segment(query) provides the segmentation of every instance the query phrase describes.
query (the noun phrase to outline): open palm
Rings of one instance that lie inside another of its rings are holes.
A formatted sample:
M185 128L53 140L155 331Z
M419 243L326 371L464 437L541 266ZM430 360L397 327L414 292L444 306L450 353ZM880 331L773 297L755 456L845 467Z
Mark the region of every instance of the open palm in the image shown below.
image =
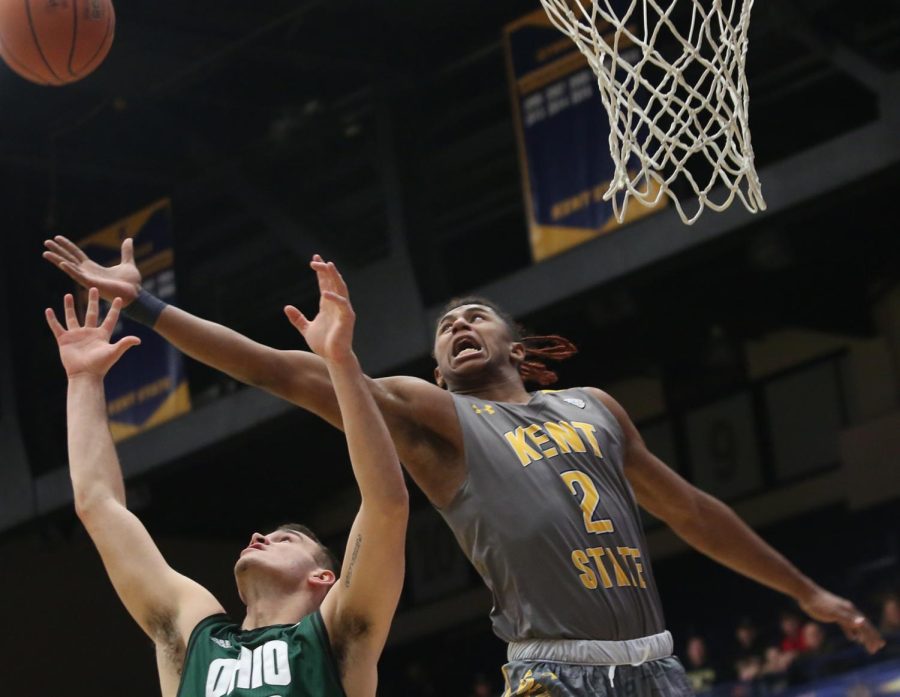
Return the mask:
M352 345L355 314L350 303L347 285L333 263L323 261L317 254L311 263L311 267L316 272L320 291L320 301L319 312L311 322L294 306L285 306L285 312L291 322L303 336L312 351L328 360L340 360L352 355Z
M128 305L136 298L140 290L142 277L134 261L133 241L130 237L123 241L121 251L121 263L110 267L104 267L91 260L79 247L65 237L60 235L51 240L45 240L44 244L47 250L41 255L56 266L84 288L98 288L101 297L109 302L118 297L122 298L123 305Z
M67 375L70 379L80 375L90 375L102 378L128 349L140 343L139 338L132 336L124 337L114 344L109 342L118 319L122 303L120 298L115 299L104 321L98 325L99 305L99 291L92 287L89 292L89 300L84 325L80 325L75 312L73 295L69 294L65 296L64 305L66 328L61 325L52 309L48 308L45 313L48 324L57 341L61 360Z

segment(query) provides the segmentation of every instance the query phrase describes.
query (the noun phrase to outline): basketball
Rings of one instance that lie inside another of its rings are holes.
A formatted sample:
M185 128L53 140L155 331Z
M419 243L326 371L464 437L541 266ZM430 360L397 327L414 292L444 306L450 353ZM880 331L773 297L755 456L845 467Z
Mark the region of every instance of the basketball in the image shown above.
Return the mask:
M42 85L62 86L79 80L90 74L102 63L109 51L114 37L115 17L111 0L0 0L0 55L11 69L29 81Z

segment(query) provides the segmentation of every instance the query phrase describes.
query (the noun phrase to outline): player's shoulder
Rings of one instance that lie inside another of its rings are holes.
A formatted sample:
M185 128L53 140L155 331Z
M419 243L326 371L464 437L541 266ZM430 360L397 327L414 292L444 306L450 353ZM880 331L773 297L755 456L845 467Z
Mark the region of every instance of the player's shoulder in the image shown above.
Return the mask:
M376 384L382 390L397 398L405 400L420 398L434 399L437 395L445 395L448 399L450 394L433 383L420 378L412 376L391 376L374 379Z
M605 406L612 411L614 407L620 409L622 408L615 399L606 392L598 388L591 386L573 386L568 388L546 389L541 390L541 393L547 394L564 396L568 394L572 394L583 393L589 397L599 401Z
M599 403L613 418L615 422L626 437L630 434L633 427L631 420L627 413L620 403L607 392L599 388L592 386L580 386L561 390L553 390L548 392L560 394L562 396L566 394L581 394Z
M636 433L636 429L630 417L624 407L611 395L607 392L599 388L590 386L579 388L598 401L614 416L627 440L632 440L632 436Z
M579 389L600 402L615 414L620 410L624 413L624 410L617 400L607 392L599 388L592 386L584 386L577 389Z
M434 384L419 378L410 376L392 376L374 380L373 394L392 431L399 425L414 426L411 430L406 430L406 435L419 439L425 438L433 446L429 435L436 436L447 443L458 444L461 440L454 401L450 393ZM406 465L410 464L409 453L405 453Z

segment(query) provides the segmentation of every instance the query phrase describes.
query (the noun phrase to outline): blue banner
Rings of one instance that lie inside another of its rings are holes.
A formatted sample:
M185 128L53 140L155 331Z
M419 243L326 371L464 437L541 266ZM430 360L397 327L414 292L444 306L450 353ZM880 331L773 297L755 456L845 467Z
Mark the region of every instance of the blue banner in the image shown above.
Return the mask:
M190 410L190 397L182 355L152 330L122 316L113 336L113 342L126 335L136 335L141 339L142 345L127 352L111 370L105 382L111 433L116 441L132 436ZM170 201L166 198L81 240L78 245L97 263L107 266L119 263L122 240L134 238L135 261L141 273L144 289L170 304L176 300L172 236L172 218Z
M603 200L614 172L609 146L609 123L592 70L570 39L553 27L544 11L538 10L505 27L505 43L528 213L533 257L537 261L617 227L612 202ZM655 210L634 203L628 207L625 222L641 217ZM658 209L666 204L662 198Z

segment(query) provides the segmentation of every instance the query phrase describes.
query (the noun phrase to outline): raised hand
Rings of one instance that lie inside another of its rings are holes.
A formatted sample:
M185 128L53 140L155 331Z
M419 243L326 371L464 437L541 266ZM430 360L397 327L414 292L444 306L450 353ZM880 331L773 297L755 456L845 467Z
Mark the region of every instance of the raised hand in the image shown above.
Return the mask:
M318 314L311 322L296 307L289 305L284 308L285 313L291 323L303 336L312 351L327 360L340 361L353 356L352 344L355 315L350 302L347 286L338 270L332 262L324 262L319 255L315 255L309 266L316 272L320 291L320 305Z
M874 653L885 645L885 641L879 632L863 614L851 602L822 589L820 589L810 597L804 599L799 603L804 612L814 619L825 622L833 622L839 625L847 638L864 646L869 653Z
M110 344L110 338L118 320L122 304L121 299L117 297L113 301L111 308L103 322L98 325L99 307L99 291L92 287L89 292L89 300L84 325L80 325L76 315L73 295L67 294L64 299L66 328L61 325L52 309L48 308L44 312L49 326L57 341L63 366L70 380L79 376L91 376L103 378L108 371L129 348L140 344L140 339L134 336L126 336L114 344Z
M47 250L41 255L85 288L98 288L101 297L109 302L117 297L121 298L124 306L129 305L137 296L140 291L142 277L134 261L133 241L130 237L123 241L121 249L121 262L111 267L104 267L91 260L80 248L64 236L59 235L43 242Z

